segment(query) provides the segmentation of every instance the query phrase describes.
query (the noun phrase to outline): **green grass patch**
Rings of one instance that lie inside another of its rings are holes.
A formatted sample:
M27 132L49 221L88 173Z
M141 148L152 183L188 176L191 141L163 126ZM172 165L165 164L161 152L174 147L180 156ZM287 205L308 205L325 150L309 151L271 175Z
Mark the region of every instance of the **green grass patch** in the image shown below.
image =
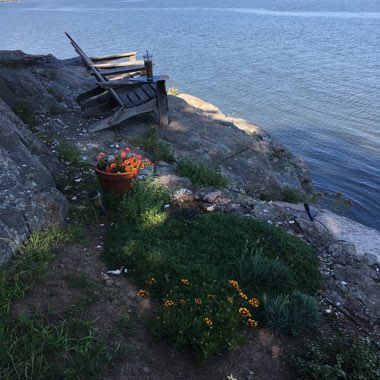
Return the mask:
M296 290L312 296L318 291L321 280L314 251L303 242L289 235L283 230L261 222L221 213L208 213L189 219L179 215L173 216L163 210L163 204L168 202L168 194L162 189L155 189L148 184L140 182L133 191L120 200L114 224L107 231L105 243L104 257L111 266L128 268L139 287L159 302L159 319L151 323L158 334L170 340L179 347L190 347L200 361L219 352L236 346L242 337L236 326L247 324L249 319L259 318L264 323L276 327L276 318L269 319L270 314L264 303L279 295L289 296L292 306L308 302L311 298L299 296ZM288 313L289 317L283 332L299 333L304 326L292 326L299 321L293 316L294 308ZM258 295L264 305L259 309L249 301ZM237 279L242 288L235 289L228 284L230 279ZM240 308L247 308L249 317L244 318L239 312ZM212 320L212 330L207 323L205 318ZM195 341L191 331L197 331Z
M206 166L200 163L195 162L187 158L183 158L178 161L177 166L177 172L179 176L189 178L194 185L207 186L224 187L228 185L228 179L220 174L220 172L216 170Z
M288 361L297 373L297 379L339 380L343 379L352 380L376 380L380 378L380 354L369 342L362 338L356 338L343 333L339 333L329 337L324 338L320 337L316 339L307 341L302 347L298 348L288 357Z
M12 302L23 297L28 290L36 283L42 280L48 263L54 258L54 249L59 242L71 239L71 234L69 230L56 229L45 232L35 233L21 246L14 262L1 268L0 271L0 316L7 313Z
M11 303L24 297L29 290L37 283L43 281L48 263L54 258L54 250L59 242L71 240L76 235L76 231L56 229L50 231L33 234L20 249L12 264L0 268L0 378L9 380L18 379L44 379L57 378L61 379L98 378L99 371L110 364L119 353L120 349L118 345L111 347L102 342L94 321L88 320L82 315L78 318L71 307L66 314L58 315L51 311L32 312L15 316L10 314ZM85 292L90 292L90 281L86 276L78 275L66 275L66 281L71 287L85 288ZM79 306L78 310L83 312L83 306Z
M46 379L57 378L61 379L98 378L98 373L109 361L110 355L105 344L101 342L97 330L93 321L66 316L61 316L51 313L34 313L30 315L20 315L13 319L7 319L3 317L0 329L0 379Z

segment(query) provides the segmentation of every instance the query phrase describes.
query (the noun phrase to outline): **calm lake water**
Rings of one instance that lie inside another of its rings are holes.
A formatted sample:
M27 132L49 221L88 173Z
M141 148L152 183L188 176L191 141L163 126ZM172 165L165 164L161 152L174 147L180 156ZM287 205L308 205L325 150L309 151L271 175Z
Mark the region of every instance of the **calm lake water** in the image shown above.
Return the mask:
M155 72L168 73L172 79L169 85L202 98L220 107L225 114L248 119L267 130L293 152L303 157L309 165L317 190L341 192L355 203L345 215L380 230L380 0L210 0L206 2L202 0L26 0L17 2L0 4L0 49L20 49L28 53L39 54L51 53L60 58L67 58L75 55L63 32L68 31L89 54L102 54L127 50L152 51L156 64Z

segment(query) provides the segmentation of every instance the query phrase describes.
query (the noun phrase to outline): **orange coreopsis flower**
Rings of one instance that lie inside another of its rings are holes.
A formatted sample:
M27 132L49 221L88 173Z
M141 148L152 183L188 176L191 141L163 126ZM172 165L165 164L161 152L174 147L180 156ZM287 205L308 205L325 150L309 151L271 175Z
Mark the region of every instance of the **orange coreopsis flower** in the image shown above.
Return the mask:
M253 299L249 299L248 301L251 306L255 307L259 307L260 303L258 299L256 298L251 298Z
M249 326L256 327L258 326L258 322L254 320L249 318L248 320L247 318L247 323Z
M170 308L170 307L174 306L174 302L171 300L165 300L164 305L166 308Z
M213 323L211 319L206 317L205 319L204 317L204 323L207 325L205 326L211 327Z
M239 296L243 299L247 300L248 298L248 296L242 292L239 292Z
M147 284L151 285L155 285L157 281L156 280L154 277L152 277L147 280L146 281Z
M202 300L200 298L196 298L195 297L194 302L199 305L202 304Z
M232 286L235 290L239 292L241 291L238 283L236 280L230 280L228 281L231 287Z
M180 280L181 284L185 285L189 285L189 280L184 278Z
M242 316L247 317L251 317L251 315L248 309L244 307L240 307L242 308L239 308L239 312Z

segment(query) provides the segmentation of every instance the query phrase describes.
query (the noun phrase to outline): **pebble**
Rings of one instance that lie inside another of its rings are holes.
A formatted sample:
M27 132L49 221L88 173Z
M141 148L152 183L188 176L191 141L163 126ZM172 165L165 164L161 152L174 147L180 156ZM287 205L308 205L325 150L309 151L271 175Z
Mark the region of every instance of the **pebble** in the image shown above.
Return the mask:
M110 279L109 275L105 273L102 272L101 275L101 280L105 281Z
M143 367L143 372L148 373L150 372L150 369L147 367Z
M109 279L105 281L104 285L108 287L112 287L114 285L114 281L110 279Z

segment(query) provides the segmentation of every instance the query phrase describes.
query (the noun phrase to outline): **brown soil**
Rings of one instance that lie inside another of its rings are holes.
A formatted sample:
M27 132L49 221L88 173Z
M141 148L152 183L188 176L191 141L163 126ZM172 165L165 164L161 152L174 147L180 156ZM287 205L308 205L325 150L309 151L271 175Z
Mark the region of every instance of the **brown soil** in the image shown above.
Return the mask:
M226 379L231 374L237 379L285 380L294 378L286 367L281 355L285 347L293 342L288 338L275 337L269 330L261 328L248 332L246 344L233 352L222 354L199 366L190 352L178 352L170 343L155 341L148 331L149 318L154 318L154 307L149 300L137 297L137 290L127 274L123 275L111 276L112 284L106 283L102 274L113 268L108 268L100 258L104 226L88 230L89 241L82 243L68 243L58 247L55 259L49 264L44 282L36 285L25 298L12 304L11 314L27 313L36 309L42 311L48 308L58 313L62 313L72 305L79 303L90 295L92 299L83 316L87 319L96 319L96 325L101 336L109 345L118 341L126 346L126 350L114 369L106 371L101 378L106 380L149 379L205 379ZM133 330L130 336L123 335L119 320L127 312L133 321ZM91 287L73 285L74 278L86 278Z

